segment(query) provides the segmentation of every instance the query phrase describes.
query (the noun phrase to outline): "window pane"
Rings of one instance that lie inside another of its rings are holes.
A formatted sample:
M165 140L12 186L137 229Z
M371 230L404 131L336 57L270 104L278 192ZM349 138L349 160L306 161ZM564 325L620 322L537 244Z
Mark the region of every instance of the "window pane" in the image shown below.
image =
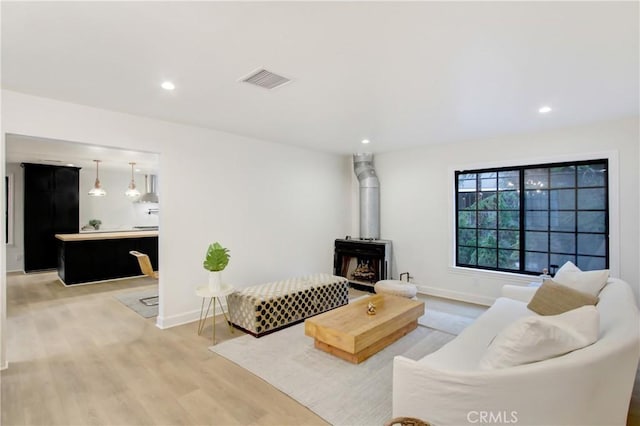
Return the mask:
M539 169L531 169L525 170L525 174L524 178L525 182L525 189L536 189L547 188L549 187L548 180L548 169L544 168Z
M476 191L476 174L460 174L458 177L458 189L460 192L467 191Z
M496 210L497 205L496 200L496 192L480 192L479 195L478 210Z
M478 228L486 228L495 229L497 226L497 216L496 212L487 211L483 211L478 213Z
M498 267L504 269L519 270L519 250L504 250L500 249L498 255Z
M458 247L458 256L457 260L459 264L470 265L476 265L475 255L476 253L476 249L471 247Z
M548 199L548 190L526 190L525 193L525 210L548 210L549 206Z
M569 166L565 167L558 167L550 169L550 188L571 188L575 187L575 166Z
M476 211L458 211L458 223L459 227L466 228L476 228Z
M499 211L499 229L519 229L520 225L520 220L519 211Z
M525 229L530 230L544 230L544 231L548 230L548 211L540 212L532 211L526 213L525 220Z
M605 181L606 165L603 163L597 163L599 164L585 165L578 166L578 186L583 187L605 186Z
M526 232L525 235L526 240L525 245L525 250L538 251L542 251L546 252L548 249L548 232Z
M500 190L515 190L519 189L519 171L503 171L498 173L498 177L499 187Z
M604 210L606 207L605 188L595 188L593 189L578 189L578 209L585 210Z
M464 246L477 246L476 229L460 229L458 232L458 241L459 245Z
M495 191L497 188L497 172L490 172L488 173L480 173L480 191Z
M499 200L498 205L499 209L504 210L519 210L520 205L519 196L521 195L516 191L501 191L499 194Z
M501 248L515 249L519 249L519 231L506 231L502 230L498 232L498 246Z
M550 242L550 251L554 253L563 253L572 254L576 252L575 245L575 234L571 233L558 233L552 232L549 234Z
M549 263L548 260L548 254L544 253L525 252L525 267L526 271L531 272L542 273L543 268L548 268Z
M577 228L578 232L600 232L604 233L606 228L605 217L605 212L592 212L588 211L584 212L580 211L578 214L578 226Z
M575 211L568 212L564 212L552 211L549 214L549 224L550 230L561 231L575 232L576 227L575 218Z
M549 191L550 195L550 209L565 210L575 210L575 192L574 188L569 190L553 190Z
M597 270L606 269L606 261L604 257L596 257L582 256L578 256L577 265L580 269L584 271L593 270Z
M493 230L479 230L478 233L478 247L497 247L497 231Z
M467 193L458 193L458 210L472 209L476 209L476 199L477 193L473 192Z
M556 265L556 267L560 267L566 263L567 261L571 261L572 263L576 264L576 259L575 255L565 254L551 254L550 257L550 266L552 265Z
M578 254L585 255L589 255L604 256L606 253L605 240L605 236L602 234L578 234Z
M497 249L478 248L478 265L488 267L497 267Z

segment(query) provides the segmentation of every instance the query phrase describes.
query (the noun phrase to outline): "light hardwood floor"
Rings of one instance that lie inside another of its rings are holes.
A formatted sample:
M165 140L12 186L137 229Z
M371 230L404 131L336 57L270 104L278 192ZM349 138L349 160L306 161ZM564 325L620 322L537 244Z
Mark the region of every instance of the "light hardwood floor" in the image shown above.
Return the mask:
M55 273L29 274L9 274L7 279L8 351L9 368L1 373L1 425L326 425L324 421L306 408L248 372L207 349L211 342L211 324L209 320L201 337L196 334L197 323L193 323L165 330L157 329L154 319L144 319L115 299L114 294L151 288L157 284L146 278L66 288L57 280ZM475 318L484 311L485 307L425 297L426 309L434 309ZM640 375L639 371L629 413L628 425L640 426ZM232 336L221 320L216 327L217 340L222 341L242 334L237 330Z
M197 335L197 322L160 331L155 325L155 319L144 319L114 298L115 294L132 289L154 288L153 282L145 278L69 288L64 288L56 279L55 273L28 275L9 274L7 283L8 323L8 351L9 369L2 372L2 425L326 425L324 421L309 410L260 379L207 349L211 342L210 320L201 337ZM219 320L216 332L219 341L233 337L224 323Z

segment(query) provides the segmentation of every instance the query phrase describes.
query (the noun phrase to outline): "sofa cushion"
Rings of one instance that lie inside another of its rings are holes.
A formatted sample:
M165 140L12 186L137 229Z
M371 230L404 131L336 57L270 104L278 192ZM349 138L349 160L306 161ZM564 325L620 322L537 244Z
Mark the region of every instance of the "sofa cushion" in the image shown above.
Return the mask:
M466 328L454 339L438 350L422 358L418 361L431 367L452 370L477 371L479 362L491 341L505 326L523 317L537 315L525 307L527 303L500 296L491 307Z
M559 315L549 316L534 316L523 318L508 326L498 334L488 348L479 365L480 369L488 370L505 368L528 363L540 361L562 355L587 346L597 341L599 329L599 311L593 306L584 306Z
M582 292L590 294L597 297L602 288L606 285L609 275L609 270L581 271L576 265L569 261L568 261L557 271L553 279L555 282Z
M566 286L558 284L552 280L547 280L536 292L527 306L529 309L541 315L557 315L580 307L586 305L594 305L598 302L598 298L589 294L578 291Z

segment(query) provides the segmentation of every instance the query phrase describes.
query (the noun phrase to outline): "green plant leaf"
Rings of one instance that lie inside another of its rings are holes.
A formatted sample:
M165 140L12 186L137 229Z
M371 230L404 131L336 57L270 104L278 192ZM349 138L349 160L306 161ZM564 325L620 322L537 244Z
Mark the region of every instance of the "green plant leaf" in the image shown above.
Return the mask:
M209 245L203 265L204 268L210 271L221 271L225 269L228 264L230 257L228 249L223 247L217 242Z

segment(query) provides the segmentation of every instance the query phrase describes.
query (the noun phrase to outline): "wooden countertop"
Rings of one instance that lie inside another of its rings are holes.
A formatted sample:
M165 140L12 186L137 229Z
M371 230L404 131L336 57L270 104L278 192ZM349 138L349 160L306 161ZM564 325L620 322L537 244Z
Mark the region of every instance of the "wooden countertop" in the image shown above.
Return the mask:
M87 241L111 239L124 239L133 238L156 237L159 235L159 231L155 230L143 230L141 231L128 231L106 232L93 232L70 234L56 234L55 237L60 240L65 241Z

